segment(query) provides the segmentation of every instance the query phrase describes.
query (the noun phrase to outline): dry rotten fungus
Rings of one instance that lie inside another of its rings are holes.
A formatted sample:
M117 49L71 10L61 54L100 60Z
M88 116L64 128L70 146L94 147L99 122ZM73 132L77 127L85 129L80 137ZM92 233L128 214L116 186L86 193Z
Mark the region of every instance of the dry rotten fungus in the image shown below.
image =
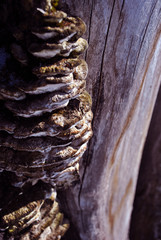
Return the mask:
M12 196L2 187L0 192L3 199L0 206L1 224L1 229L4 236L3 239L24 239L60 239L64 234L68 228L69 224L63 220L63 215L59 211L59 206L52 194L58 189L64 189L79 180L79 162L87 148L88 142L92 135L91 122L92 122L91 99L89 95L85 90L88 68L86 63L80 56L88 47L87 41L81 38L86 28L85 24L80 18L68 16L62 11L56 10L58 1L46 0L37 1L27 0L8 0L1 3L6 12L6 16L2 15L1 23L4 29L0 39L0 105L1 109L0 116L0 181L4 181L6 186L12 189ZM40 192L47 193L40 197L34 198L32 190L38 188ZM16 200L16 206L13 202L13 195ZM8 36L6 41L4 41L4 36Z
M1 212L1 228L7 229L4 235L4 239L19 239L23 240L28 239L45 239L43 240L52 239L60 239L65 233L69 227L69 224L67 220L64 220L63 214L59 210L59 205L56 200L56 193L53 189L43 186L39 183L33 187L32 186L28 186L23 193L19 194L16 198L16 200L10 199L10 202L6 204ZM28 227L28 231L24 230Z

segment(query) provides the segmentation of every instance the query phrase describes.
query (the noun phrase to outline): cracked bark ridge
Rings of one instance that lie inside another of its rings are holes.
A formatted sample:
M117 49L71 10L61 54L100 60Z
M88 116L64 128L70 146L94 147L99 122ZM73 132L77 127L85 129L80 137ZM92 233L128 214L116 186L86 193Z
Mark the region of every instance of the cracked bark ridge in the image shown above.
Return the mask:
M0 114L0 162L1 178L6 178L7 184L11 186L15 198L17 199L16 206L13 207L13 200L9 198L9 193L2 189L1 193L6 200L5 204L1 206L1 229L6 240L11 234L11 239L54 239L56 240L61 238L67 230L70 225L63 220L63 216L59 211L58 204L53 197L53 193L44 196L35 200L33 199L32 186L40 185L39 189L41 192L45 188L49 187L50 192L60 189L64 189L79 181L79 162L87 148L88 142L92 135L91 123L93 116L91 109L92 103L90 96L85 89L88 70L86 62L79 57L88 47L87 41L81 37L85 33L86 27L85 23L78 17L72 17L60 10L56 10L57 1L23 1L25 0L11 1L1 1L1 6L6 12L5 16L2 14L1 24L3 28L0 40L0 52L1 56L0 65L0 105L2 110ZM23 205L27 193L30 197L30 201ZM21 188L20 199L17 195L17 188ZM8 40L4 42L6 35Z

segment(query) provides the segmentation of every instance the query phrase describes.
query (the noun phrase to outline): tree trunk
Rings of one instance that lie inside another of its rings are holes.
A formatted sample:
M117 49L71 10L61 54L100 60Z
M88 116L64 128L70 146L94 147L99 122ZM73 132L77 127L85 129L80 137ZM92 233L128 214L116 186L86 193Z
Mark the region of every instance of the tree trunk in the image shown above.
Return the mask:
M69 239L96 240L126 240L128 237L129 226L138 174L142 152L160 83L161 63L160 59L161 49L161 39L160 35L161 25L161 2L157 0L142 1L109 0L91 1L65 0L61 2L62 8L72 15L80 16L87 23L87 30L86 37L89 43L89 47L85 57L89 67L89 72L87 82L87 87L93 99L93 111L94 115L93 124L94 135L89 145L87 152L82 161L80 170L81 178L81 184L58 194L66 212L79 236L72 238L74 232L70 235Z
M130 233L131 240L154 240L161 239L161 193L160 189L161 183L161 173L160 166L161 153L160 149L161 145L161 129L160 125L161 119L160 109L161 103L161 88L160 88L155 107L147 138L143 154L139 175L136 194L134 204L134 210L132 216L131 230Z

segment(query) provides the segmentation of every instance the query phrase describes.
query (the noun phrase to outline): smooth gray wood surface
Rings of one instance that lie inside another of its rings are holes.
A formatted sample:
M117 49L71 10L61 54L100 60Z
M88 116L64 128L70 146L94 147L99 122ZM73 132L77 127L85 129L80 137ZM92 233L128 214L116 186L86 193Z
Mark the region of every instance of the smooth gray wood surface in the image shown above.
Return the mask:
M61 3L62 8L72 15L80 16L87 23L87 31L85 37L89 43L89 47L84 57L89 65L89 72L87 82L87 88L93 99L93 111L94 115L93 124L94 135L90 143L86 154L83 159L80 167L81 183L70 189L66 190L63 196L62 202L70 219L82 240L124 240L128 239L128 235L130 220L139 168L143 147L146 137L161 79L160 75L161 71L161 38L160 34L161 30L161 0L155 0L84 0L80 1L76 0L62 0Z
M133 212L132 216L130 234L130 240L156 240L161 239L161 123L161 110L160 112L161 104L161 87L159 92L152 117L152 119L148 133L147 139L145 145L140 169L139 174Z

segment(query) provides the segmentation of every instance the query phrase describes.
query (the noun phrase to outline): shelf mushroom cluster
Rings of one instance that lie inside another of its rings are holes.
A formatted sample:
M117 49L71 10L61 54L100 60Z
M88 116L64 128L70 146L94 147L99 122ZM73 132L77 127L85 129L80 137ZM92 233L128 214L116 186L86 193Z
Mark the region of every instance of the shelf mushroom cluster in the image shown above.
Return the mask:
M88 67L85 61L79 57L87 48L87 41L81 38L87 28L84 23L79 17L68 17L66 13L56 10L52 5L52 0L31 1L21 0L10 1L6 0L7 10L10 13L2 19L5 23L7 41L5 44L1 31L0 44L0 147L0 177L5 173L15 177L9 178L13 187L19 187L23 191L22 202L25 198L26 185L36 186L40 183L50 185L50 189L57 189L67 187L79 179L79 162L87 148L88 142L92 135L91 123L93 115L91 109L92 102L89 95L85 89ZM7 209L0 206L0 228L8 229L9 233L14 235L18 233L14 239L42 239L46 240L51 239L60 239L69 227L68 223L63 221L63 215L59 212L59 208L56 201L50 196L45 196L44 198L28 201L25 206L21 207L21 202L16 197L16 209L13 208L14 203L13 199L9 200ZM27 190L27 196L33 196L32 191ZM23 230L30 226L30 231ZM44 188L41 184L40 191ZM5 234L4 239L8 239Z
M0 113L0 169L15 172L18 177L17 185L21 186L27 181L34 183L40 179L45 182L49 182L58 188L70 185L74 181L78 179L79 161L87 148L87 144L92 135L91 125L92 117L90 96L85 90L88 67L84 60L79 58L79 55L87 49L87 41L80 37L86 30L84 22L79 17L68 17L63 11L49 10L48 11L37 7L35 14L22 23L11 29L12 35L12 40L10 45L11 51L11 57L3 46L0 51L4 58L0 65L0 71L1 75L0 84L0 103L2 111Z
M64 219L63 214L59 210L59 205L56 199L56 192L52 190L45 193L45 191L40 193L37 191L41 190L37 186L31 190L35 190L30 195L29 192L24 193L17 196L16 200L12 201L6 205L4 210L6 213L0 220L1 230L7 228L9 234L5 235L2 239L9 239L30 240L39 239L48 240L53 239L57 240L61 238L65 233L68 230L69 226L68 220ZM31 202L30 200L24 207L24 198L26 199L30 198ZM41 199L36 200L33 195L41 195ZM7 211L11 208L11 204L13 211ZM29 231L24 231L27 227Z

